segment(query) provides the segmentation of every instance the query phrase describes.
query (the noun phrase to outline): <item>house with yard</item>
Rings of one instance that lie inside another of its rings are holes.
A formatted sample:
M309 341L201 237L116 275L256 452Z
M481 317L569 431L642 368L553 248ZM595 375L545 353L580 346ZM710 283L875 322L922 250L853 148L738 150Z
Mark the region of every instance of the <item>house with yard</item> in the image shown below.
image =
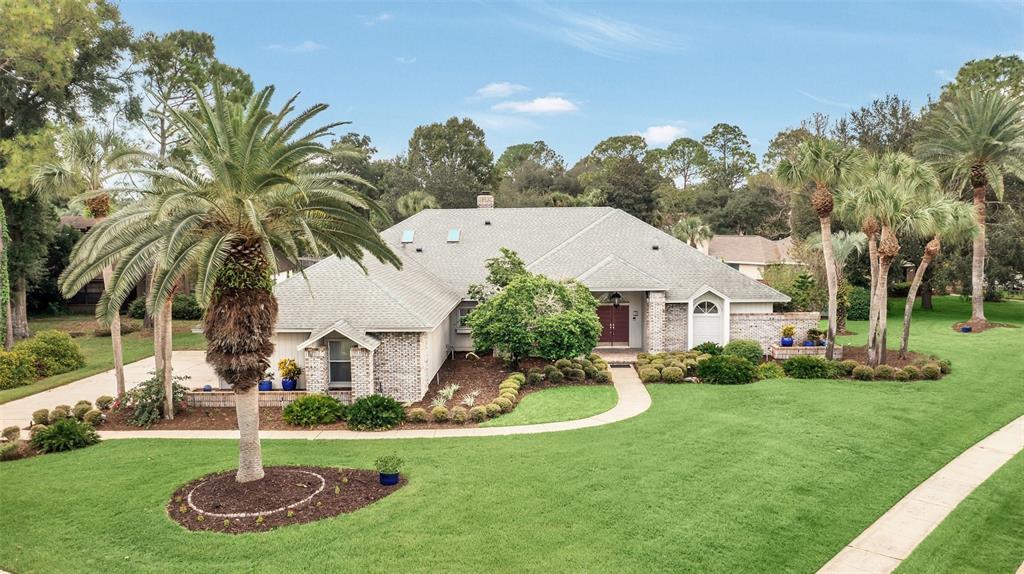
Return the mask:
M443 363L452 353L473 350L472 337L464 321L476 303L467 297L468 287L486 280L485 260L497 256L502 246L516 251L531 271L556 279L574 279L586 285L601 303L598 313L603 329L598 345L649 351L685 350L708 340L723 344L734 338L758 339L764 348L777 339L784 322L805 330L817 324L817 313L773 313L773 304L787 302L789 297L620 210L608 207L547 208L493 208L493 197L484 194L475 209L427 209L382 232L382 236L404 262L401 271L367 257L364 270L354 261L331 256L280 282L275 289L279 310L272 365L282 358L294 358L303 370L300 387L351 399L379 392L407 402L420 400Z
M777 240L773 240L757 235L716 235L709 240L698 245L699 249L710 256L720 260L747 276L758 280L762 279L766 268L770 265L802 265L791 253L793 246L792 237L787 237Z

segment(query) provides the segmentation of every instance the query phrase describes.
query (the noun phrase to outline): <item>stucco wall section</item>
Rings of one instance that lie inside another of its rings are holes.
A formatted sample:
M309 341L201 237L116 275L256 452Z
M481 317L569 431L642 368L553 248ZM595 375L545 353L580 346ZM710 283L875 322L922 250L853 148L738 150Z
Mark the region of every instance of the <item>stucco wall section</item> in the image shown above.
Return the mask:
M731 340L740 339L750 339L758 341L766 353L772 344L778 342L781 337L781 331L784 324L793 324L796 328L797 340L802 341L808 329L817 327L819 319L819 314L815 312L793 312L791 313L747 313L731 314L730 319Z
M664 346L666 351L684 351L688 349L687 340L688 334L687 319L687 305L684 303L667 303L665 309L665 323Z
M422 384L423 354L426 344L420 340L426 335L420 333L373 333L380 340L380 344L373 353L373 376L375 383L375 392L392 397L402 402L415 402L422 398L425 390Z

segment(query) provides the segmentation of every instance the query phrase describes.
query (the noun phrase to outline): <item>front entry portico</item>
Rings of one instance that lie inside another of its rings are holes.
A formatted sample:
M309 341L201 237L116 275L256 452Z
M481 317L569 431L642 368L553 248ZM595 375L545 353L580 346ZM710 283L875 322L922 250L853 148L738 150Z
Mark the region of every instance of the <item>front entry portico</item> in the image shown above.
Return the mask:
M597 310L597 314L602 326L602 331L599 340L599 346L617 346L628 347L630 342L630 310L628 304L612 305L600 305Z

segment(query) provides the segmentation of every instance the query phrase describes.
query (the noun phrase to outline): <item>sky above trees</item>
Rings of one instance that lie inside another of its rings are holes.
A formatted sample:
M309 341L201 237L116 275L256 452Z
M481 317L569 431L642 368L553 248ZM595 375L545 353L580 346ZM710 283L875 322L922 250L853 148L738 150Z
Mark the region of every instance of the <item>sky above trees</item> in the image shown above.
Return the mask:
M641 134L652 147L663 147L683 134L698 139L720 121L741 126L759 156L779 129L796 125L816 111L841 116L887 93L899 94L917 108L936 96L966 60L1024 52L1024 21L1020 2L866 3L730 3L574 4L568 5L451 3L436 5L392 3L122 2L124 19L136 29L163 33L182 28L212 33L220 60L250 72L255 85L276 84L280 95L302 90L301 104L330 103L329 119L352 121L351 130L371 135L382 157L404 153L414 127L456 116L472 118L485 132L487 145L497 155L509 145L542 139L572 164L610 134Z

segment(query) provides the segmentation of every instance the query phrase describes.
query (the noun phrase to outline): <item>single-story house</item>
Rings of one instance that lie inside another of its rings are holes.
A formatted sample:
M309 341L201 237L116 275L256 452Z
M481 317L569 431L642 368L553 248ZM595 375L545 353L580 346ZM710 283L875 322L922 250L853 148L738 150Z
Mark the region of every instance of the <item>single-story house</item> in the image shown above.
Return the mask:
M354 261L331 256L280 282L275 289L279 311L272 365L282 358L294 358L304 370L299 387L351 399L379 392L407 403L421 399L445 360L454 352L473 350L471 334L463 321L477 303L467 298L468 286L486 280L485 261L504 247L517 251L530 271L558 279L575 279L587 286L602 303L598 312L603 328L599 344L652 351L685 350L707 340L723 344L734 338L758 339L765 348L778 337L783 323L794 323L804 330L817 324L817 314L773 314L773 304L787 302L790 298L622 211L608 207L494 209L492 196L480 196L476 209L427 209L382 232L382 237L404 261L401 271L367 256L365 273Z
M791 254L794 245L790 236L777 240L771 240L758 235L715 235L709 241L701 243L698 247L701 251L723 262L751 278L758 280L762 279L766 267L773 264L794 265L802 264Z

